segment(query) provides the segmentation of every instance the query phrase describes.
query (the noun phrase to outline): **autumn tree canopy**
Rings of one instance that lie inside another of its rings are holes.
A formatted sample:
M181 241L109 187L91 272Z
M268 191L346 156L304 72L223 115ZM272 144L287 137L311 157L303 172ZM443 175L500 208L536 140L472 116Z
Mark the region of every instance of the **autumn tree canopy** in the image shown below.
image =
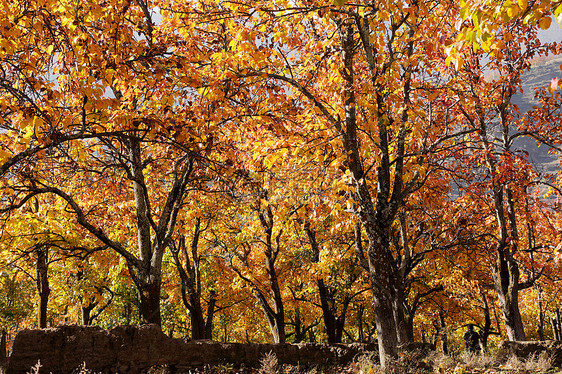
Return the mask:
M498 7L494 2L412 1L401 2L289 1L248 2L111 0L99 2L33 0L0 3L0 180L2 225L0 266L6 294L16 304L0 306L1 320L10 332L35 323L22 293L34 294L41 326L72 321L105 325L127 322L156 323L169 331L198 338L256 341L317 340L342 341L378 339L383 368L398 354L398 345L429 335L430 330L481 322L490 333L490 310L500 310L496 332L512 340L525 338L527 295L535 289L545 301L543 320L558 307L558 296L549 294L560 278L552 264L558 257L560 176L542 171L519 142L547 147L555 159L560 149L560 86L554 76L545 80L534 110L522 114L513 99L537 58L561 53L558 44L544 45L535 34L562 11L559 3L521 1ZM482 314L474 313L475 304L454 297L478 292ZM233 326L233 316L242 316L242 326ZM79 300L80 310L67 307Z

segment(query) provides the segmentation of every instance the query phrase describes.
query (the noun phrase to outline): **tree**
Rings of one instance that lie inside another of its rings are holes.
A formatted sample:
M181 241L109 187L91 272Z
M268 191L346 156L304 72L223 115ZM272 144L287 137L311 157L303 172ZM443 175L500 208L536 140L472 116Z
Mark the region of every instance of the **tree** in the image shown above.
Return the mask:
M437 150L440 136L449 136L447 125L424 122L417 103L422 98L415 89L431 75L430 58L425 52L441 48L440 40L428 44L415 36L422 30L438 33L449 12L449 5L415 1L401 7L388 4L377 5L362 3L352 5L334 6L319 2L260 4L217 4L213 2L203 2L187 11L197 17L204 28L214 22L219 22L220 43L228 43L230 48L217 53L214 60L222 62L216 76L219 81L243 80L255 87L255 96L240 95L239 102L250 108L248 116L263 116L296 106L302 109L292 124L281 121L271 126L280 131L285 126L317 135L317 139L330 142L338 164L346 173L341 176L341 190L347 194L351 209L361 221L367 240L364 260L368 265L375 303L380 351L383 367L388 367L387 358L396 358L398 341L393 305L398 293L394 286L399 283L391 246L390 232L398 213L411 193L421 186L427 176L426 154ZM276 111L255 103L271 101L283 94L287 96L285 108L278 101ZM281 84L289 87L276 90L269 89ZM224 30L238 30L228 37ZM300 129L294 123L311 124ZM427 139L419 143L413 139Z
M27 43L21 47L25 54L22 59L17 39L12 40L3 60L14 77L4 76L3 102L9 108L3 122L9 130L23 129L15 138L4 137L4 148L12 148L17 144L28 145L31 151L23 151L5 160L4 167L11 172L4 181L5 212L24 206L30 199L41 194L52 194L65 202L84 231L126 259L132 280L138 288L139 307L143 322L161 324L159 308L162 257L172 238L177 218L194 168L210 151L214 139L205 129L205 112L210 109L205 102L196 107L192 102L200 97L196 90L200 83L179 51L172 59L166 52L176 41L170 41L165 33L158 39L155 32L156 28L147 4L141 1L135 4L122 4L120 13L111 11L113 3L78 5L67 2L55 7L32 4L20 14L14 16L24 30L37 38L37 44L49 52L44 59L33 58L37 51L26 51ZM188 74L190 83L179 87L165 76L172 73L168 66L182 66L182 60L186 67L175 75L180 80ZM111 203L124 215L121 225L113 221L115 216ZM136 255L129 237L134 227L137 236ZM48 78L49 69L53 70L58 83L57 88ZM45 76L41 81L31 77L37 70L36 64L42 69L36 74ZM12 61L21 61L30 71L15 65ZM25 83L20 91L18 80ZM58 170L49 169L56 163ZM141 30L137 39L135 30Z
M553 50L551 46L543 46L536 40L536 31L517 23L503 25L503 34L504 52L489 52L472 50L463 67L465 86L466 97L459 103L458 109L468 128L474 129L464 154L475 162L467 164L464 157L463 177L472 175L466 187L460 181L461 189L472 194L472 200L476 200L476 195L489 194L489 199L485 203L489 212L489 221L495 220L496 234L488 233L495 241L495 262L493 266L494 284L502 309L509 340L525 340L525 334L519 308L519 291L532 285L536 278L530 276L525 282L521 282L520 267L518 258L520 249L524 244L521 237L519 220L524 216L524 211L518 206L517 201L526 201L527 187L532 184L536 174L524 153L515 151L516 145L515 140L527 136L528 131L517 128L518 108L511 103L520 83L522 72L529 68L529 61L533 56L545 54ZM483 67L483 54L491 59L487 67L501 76L496 79L485 79ZM474 176L475 173L484 173L483 177Z
M275 216L266 190L259 190L258 194L251 207L259 223L258 225L262 232L253 241L244 241L239 244L241 251L236 253L239 263L234 262L234 257L231 258L230 266L236 273L251 289L268 322L274 342L280 344L285 343L286 338L285 327L285 310L278 272L276 265L279 256L282 251L281 239L284 230L276 227L274 233ZM253 276L247 273L253 270L256 260L263 263L261 267L265 268L266 281L262 275ZM255 247L264 247L261 251Z
M189 310L191 321L191 339L212 339L212 335L213 317L216 311L216 292L213 288L209 292L209 299L207 303L206 318L205 320L202 304L202 300L203 287L202 289L201 255L199 252L199 245L202 232L206 230L211 223L211 218L205 223L206 227L202 227L201 218L196 217L191 242L189 247L190 253L187 250L186 238L182 236L176 241L172 242L171 252L173 260L179 274L181 282L181 290L182 300L185 306Z
M350 244L346 242L346 235L336 231L339 235L337 239L333 238L319 238L317 230L307 221L303 226L312 252L312 262L319 265L318 274L315 278L317 297L320 301L314 303L320 307L328 343L341 343L345 331L346 321L351 302L358 296L369 289L360 286L358 281L361 275L360 270L353 257L349 257L354 244L353 238ZM327 245L333 246L336 248L324 248L322 241ZM347 246L348 250L340 249ZM330 239L336 243L329 243ZM326 266L331 271L326 271ZM351 235L347 234L348 240ZM321 236L328 236L328 233ZM321 252L323 257L321 262ZM331 257L331 261L326 260ZM338 255L342 257L337 259Z

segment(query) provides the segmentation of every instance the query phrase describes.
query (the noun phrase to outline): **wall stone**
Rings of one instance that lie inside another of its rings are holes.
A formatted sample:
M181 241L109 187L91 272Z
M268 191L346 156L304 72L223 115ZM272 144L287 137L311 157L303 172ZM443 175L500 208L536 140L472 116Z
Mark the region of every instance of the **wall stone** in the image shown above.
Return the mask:
M536 357L546 351L553 358L553 367L562 367L562 341L550 340L544 341L503 341L498 345L497 356L499 361L503 362L507 361L509 357L514 356L522 360L528 359L532 357Z
M167 337L156 324L142 326L121 326L108 330L90 326L64 326L53 328L20 331L16 336L6 372L10 374L27 373L39 360L41 365L40 373L68 374L85 364L86 368L97 373L140 373L153 366L164 365L180 371L205 365L231 364L249 366L259 366L261 358L271 351L277 356L279 363L295 365L343 365L352 361L356 356L368 351L378 351L375 344L324 344L308 343L276 345L272 344L256 344L222 343L208 340L190 341Z

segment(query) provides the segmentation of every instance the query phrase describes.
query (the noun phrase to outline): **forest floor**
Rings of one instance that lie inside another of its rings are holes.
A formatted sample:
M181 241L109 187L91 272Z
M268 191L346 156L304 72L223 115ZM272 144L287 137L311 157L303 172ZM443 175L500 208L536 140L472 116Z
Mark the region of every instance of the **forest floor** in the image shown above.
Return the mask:
M281 366L275 371L265 371L260 368L255 368L237 369L225 367L219 367L186 371L185 373L194 374L381 374L380 370L374 368L363 371L352 365L343 367L330 367L306 369L290 366ZM519 369L503 367L477 368L472 368L465 366L459 366L452 368L423 368L400 370L395 371L396 374L421 374L425 373L446 374L562 374L562 368L536 369ZM154 368L146 374L168 374L170 371Z
M423 374L427 373L438 374L562 374L562 368L553 366L553 352L522 360L514 356L501 363L492 355L470 354L463 353L457 356L450 356L434 352L427 355L414 354L402 357L395 364L392 373L399 374ZM237 368L232 365L223 365L201 368L178 369L166 365L153 367L147 370L141 370L145 374L298 374L382 374L377 361L371 354L358 357L350 364L343 366L299 366L280 364L274 355L265 355L260 361L260 366L256 368L250 367ZM93 374L96 372L83 368L78 368L73 374ZM30 369L29 374L39 374L39 367ZM0 374L4 372L0 369Z
M445 374L562 374L562 368L553 367L551 358L545 356L533 358L523 361L513 357L503 363L498 363L492 356L470 355L465 355L453 358L448 356L437 355L418 360L409 360L398 363L393 373L400 374L422 374L426 373ZM346 366L310 367L300 367L288 365L280 365L274 360L262 360L260 368L234 368L230 366L221 366L202 369L193 369L184 372L191 374L325 374L381 374L379 366L368 357L360 358ZM153 368L146 374L168 374L172 372L162 368ZM183 372L179 370L178 374Z

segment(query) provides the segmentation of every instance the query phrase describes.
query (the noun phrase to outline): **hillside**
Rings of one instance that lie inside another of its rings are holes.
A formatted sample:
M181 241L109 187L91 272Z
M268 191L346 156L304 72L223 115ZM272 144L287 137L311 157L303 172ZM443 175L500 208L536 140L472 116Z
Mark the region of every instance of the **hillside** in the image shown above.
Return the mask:
M551 79L562 75L560 68L562 61L562 56L550 56L549 58L540 60L535 63L530 71L524 74L522 84L524 93L516 95L514 103L518 105L522 114L532 109L533 105L538 105L537 101L534 97L536 88L545 87L550 83ZM556 172L559 168L559 163L556 156L549 152L548 147L544 146L538 147L535 141L530 138L526 138L517 143L517 147L529 152L531 161L537 166L540 171L548 173Z

